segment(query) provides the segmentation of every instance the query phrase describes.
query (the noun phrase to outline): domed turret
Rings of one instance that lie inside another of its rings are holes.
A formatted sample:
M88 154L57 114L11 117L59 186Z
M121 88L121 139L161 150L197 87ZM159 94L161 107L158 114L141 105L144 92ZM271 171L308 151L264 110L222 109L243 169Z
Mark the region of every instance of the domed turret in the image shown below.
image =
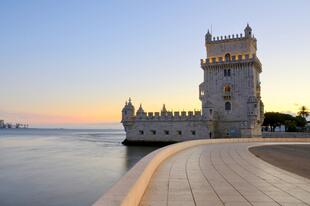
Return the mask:
M140 104L139 109L137 111L136 116L142 117L144 113L144 111L142 107L142 104Z
M165 106L165 105L164 103L161 111L161 115L164 116L167 114L167 110Z
M211 42L212 40L212 35L209 31L209 29L207 33L205 36L205 41L207 42Z
M128 121L132 121L134 117L135 111L135 109L131 102L131 98L129 98L128 102L128 104L126 100L125 105L123 109L122 110L122 122Z
M245 29L244 28L245 37L252 37L252 29L249 25L248 23Z

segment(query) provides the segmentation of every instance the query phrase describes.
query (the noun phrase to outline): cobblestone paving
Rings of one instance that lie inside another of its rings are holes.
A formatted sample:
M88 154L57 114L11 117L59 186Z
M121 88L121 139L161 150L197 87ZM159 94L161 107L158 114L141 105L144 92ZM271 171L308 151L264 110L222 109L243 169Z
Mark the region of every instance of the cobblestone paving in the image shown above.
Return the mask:
M266 143L236 143L234 144L213 144L200 146L191 148L178 153L165 161L156 171L140 203L140 206L154 205L183 206L207 205L214 206L222 205L233 206L246 206L250 205L259 206L272 206L276 205L293 206L299 206L310 205L310 179L305 178L273 166L256 157L248 151L248 146L262 145Z

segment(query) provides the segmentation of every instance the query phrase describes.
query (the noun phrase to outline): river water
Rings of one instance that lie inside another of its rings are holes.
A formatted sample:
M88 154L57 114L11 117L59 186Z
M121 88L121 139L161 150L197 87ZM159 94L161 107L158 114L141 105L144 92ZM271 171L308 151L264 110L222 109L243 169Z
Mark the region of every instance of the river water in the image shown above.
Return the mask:
M125 146L120 143L125 139L125 134L123 130L80 130L55 129L2 129L0 132L0 206L23 206L27 205L36 206L40 205L51 206L85 206L93 203L114 183L139 160L144 156L157 148L153 147L145 147Z

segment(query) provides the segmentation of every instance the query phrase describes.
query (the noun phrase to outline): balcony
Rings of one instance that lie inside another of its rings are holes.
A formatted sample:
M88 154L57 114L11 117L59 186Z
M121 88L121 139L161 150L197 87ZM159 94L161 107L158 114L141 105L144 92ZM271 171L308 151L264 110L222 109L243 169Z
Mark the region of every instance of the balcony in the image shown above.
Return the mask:
M231 98L231 92L226 91L226 93L224 90L223 95L224 100L230 100Z

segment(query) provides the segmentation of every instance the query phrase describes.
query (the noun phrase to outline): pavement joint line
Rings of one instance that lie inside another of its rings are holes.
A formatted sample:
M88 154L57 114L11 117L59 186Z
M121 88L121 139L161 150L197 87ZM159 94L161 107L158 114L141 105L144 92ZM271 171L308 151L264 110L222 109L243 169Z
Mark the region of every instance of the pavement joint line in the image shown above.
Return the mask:
M267 164L271 167L276 171L277 171L278 174L279 172L283 174L283 173L291 178L305 181L309 183L310 183L310 180L306 178L295 174L270 164L263 160L259 158L258 158L261 163L266 165ZM248 158L254 159L258 159L257 158L254 154L253 155L250 151L250 155L248 155ZM277 177L283 181L289 183L288 181L272 174L264 170L267 173L273 176ZM265 144L255 145L254 147L259 146L257 147L264 146L265 146ZM253 146L250 146L247 148L243 150L249 151L249 147L250 148ZM278 145L273 143L274 144L266 144L269 145ZM308 192L310 192L309 190Z
M257 186L250 182L236 171L223 160L224 164L232 171L236 174L242 179L249 184L250 184L254 187L259 191L274 201L279 205L281 205L280 203L276 201L276 200L267 194L262 190L257 187ZM242 168L238 162L237 163L231 154L231 150L232 150L230 147L229 151L229 155L232 161L233 161L237 164L238 164L239 167ZM253 175L252 172L251 175ZM221 153L222 155L222 152Z
M242 193L241 194L239 190L237 190L237 189L232 183L228 181L226 177L216 168L213 160L212 159L212 152L211 150L210 157L211 163L215 169L225 180L228 184L232 186L235 190L236 191L251 205L253 205ZM214 153L213 154L214 156Z
M280 177L275 175L270 172L266 171L263 167L259 167L256 165L251 162L253 161L248 161L250 157L252 160L256 160L258 161L266 166L271 167L278 173L280 172L282 173L281 176L284 172L284 175L289 177L295 180L305 181L309 183L310 183L310 181L306 178L302 177L287 171L274 166L257 157L248 151L248 149L245 151L250 153L251 154L247 156L248 158L243 157L245 156L241 156L240 152L237 152L241 149L235 148L234 150L241 160L244 160L247 164L260 170L267 174L276 178L288 184L292 184L292 183L283 178ZM302 189L304 188L299 188L309 193L310 191ZM250 148L249 146L248 148Z
M259 176L255 175L256 176L258 177L267 183L278 189L287 194L293 198L297 199L298 200L307 205L309 205L309 204L300 199L294 195L288 192L280 187L279 187L274 184L270 182L267 182L266 180ZM236 152L239 154L240 158L244 160L249 166L249 162L247 161L243 158L241 156L239 152ZM243 167L243 169L249 171L251 173L247 168ZM277 176L271 175L273 176L277 178ZM264 170L260 168L259 168L257 169ZM259 159L258 157L257 159Z
M193 195L192 187L189 180L188 174L188 170L187 165L188 167L188 162L190 158L193 154L195 152L193 152L189 155L188 156L188 157L186 161L185 168L186 177L188 182L191 193L193 200L193 201L195 205L196 206L197 204L195 200L194 193Z
M168 206L169 200L169 196L170 186L170 182L171 172L174 164L176 160L175 158L172 162L172 163L169 170L168 181L168 187L167 194L166 205Z
M209 181L202 168L201 167L201 159L203 155L203 151L202 150L199 156L199 166L200 170L202 173L205 179L212 189L216 195L219 200L221 201L222 205L226 204L224 202L216 191L214 187L210 181Z

